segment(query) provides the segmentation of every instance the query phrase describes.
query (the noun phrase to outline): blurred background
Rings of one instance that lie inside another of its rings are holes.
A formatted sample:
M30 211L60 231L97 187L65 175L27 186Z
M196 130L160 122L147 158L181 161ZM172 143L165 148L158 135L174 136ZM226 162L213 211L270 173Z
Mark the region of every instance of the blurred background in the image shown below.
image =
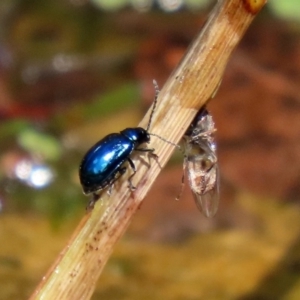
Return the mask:
M27 299L62 248L84 214L88 199L82 195L78 177L78 167L85 152L104 135L137 125L153 100L154 92L152 80L156 79L161 87L203 25L216 1L204 0L1 0L0 5L0 275L0 299ZM300 93L300 6L297 0L290 1L271 0L255 20L231 58L218 93L208 107L216 123L219 161L221 173L221 190L219 211L213 219L206 219L197 209L187 185L180 201L174 201L180 191L183 159L181 153L176 153L161 174L134 218L129 230L118 244L100 279L92 299L172 299L176 300L215 299L300 299Z

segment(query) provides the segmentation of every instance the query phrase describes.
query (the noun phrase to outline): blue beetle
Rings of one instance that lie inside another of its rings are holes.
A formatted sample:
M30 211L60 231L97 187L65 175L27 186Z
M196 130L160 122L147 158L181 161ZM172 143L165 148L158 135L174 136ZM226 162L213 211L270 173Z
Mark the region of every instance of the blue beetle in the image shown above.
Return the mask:
M128 128L118 133L113 133L108 135L98 142L87 152L82 161L79 170L80 181L83 188L84 194L93 194L93 197L88 206L92 208L94 204L99 198L98 192L107 187L108 186L111 188L114 182L126 171L126 166L123 165L127 160L133 171L133 172L128 179L130 189L133 190L135 189L131 181L136 172L135 166L129 155L134 151L147 151L153 154L154 149L142 148L137 148L139 145L150 141L150 136L146 129L136 127L138 128Z
M131 181L136 172L135 166L130 156L133 151L149 152L153 157L157 157L153 149L145 148L138 148L141 144L150 142L150 135L155 135L148 132L156 105L159 91L157 83L153 81L156 93L152 110L148 124L147 129L139 127L133 128L127 128L118 133L113 133L106 136L95 144L85 155L81 163L79 170L79 175L84 194L92 194L93 196L88 205L88 209L93 208L94 204L99 198L99 192L109 186L109 194L115 181L117 180L125 173L126 169L125 163L128 162L133 171L133 172L128 179L130 189L133 190L135 189ZM176 146L176 145L158 136L156 136L163 140Z

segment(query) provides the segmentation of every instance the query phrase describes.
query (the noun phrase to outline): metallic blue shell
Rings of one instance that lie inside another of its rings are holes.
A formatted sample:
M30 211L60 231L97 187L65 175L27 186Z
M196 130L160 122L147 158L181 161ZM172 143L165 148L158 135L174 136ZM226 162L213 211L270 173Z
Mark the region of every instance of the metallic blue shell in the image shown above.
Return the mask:
M79 175L81 184L83 188L83 192L87 194L99 191L114 182L118 175L121 175L121 165L127 160L134 149L139 145L150 140L150 136L146 130L142 128L128 128L118 133L109 134L94 145L86 154L83 159L79 169Z
M83 159L80 167L79 174L84 193L87 194L101 189L108 185L114 178L117 174L119 168L134 149L134 144L126 137L120 134L113 133L105 137L94 145L87 153Z

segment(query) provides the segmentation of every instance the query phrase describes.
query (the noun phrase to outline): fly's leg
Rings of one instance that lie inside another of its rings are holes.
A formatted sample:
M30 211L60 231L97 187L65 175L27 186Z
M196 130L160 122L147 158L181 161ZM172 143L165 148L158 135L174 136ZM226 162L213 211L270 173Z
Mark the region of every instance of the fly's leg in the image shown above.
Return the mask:
M200 137L206 138L211 135L217 131L214 127L213 129L208 130L204 132L201 132L191 136L190 139L191 137L191 141L198 140L196 139L202 138Z
M179 200L182 196L184 190L185 184L185 177L186 161L187 159L185 155L184 160L183 167L183 171L181 183L181 187L179 195L174 199Z

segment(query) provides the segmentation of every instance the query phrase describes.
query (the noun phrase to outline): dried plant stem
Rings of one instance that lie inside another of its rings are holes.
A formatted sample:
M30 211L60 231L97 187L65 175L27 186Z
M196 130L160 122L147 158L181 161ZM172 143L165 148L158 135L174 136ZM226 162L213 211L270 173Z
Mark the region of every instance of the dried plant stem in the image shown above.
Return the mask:
M139 206L160 171L160 166L165 164L173 152L174 147L152 136L150 147L155 149L159 157L159 164L152 159L134 157L138 172L134 178L134 183L137 188L135 192L130 192L127 181L128 173L119 179L110 198L105 192L93 211L85 215L72 237L53 265L34 292L30 299L89 299L94 291L96 282L116 243L126 229L132 216ZM173 142L178 143L198 109L206 103L217 88L229 57L258 11L262 8L267 0L219 0L204 27L189 49L180 64L170 77L159 95L158 105L149 131L166 138ZM149 117L149 112L139 125L145 128Z

